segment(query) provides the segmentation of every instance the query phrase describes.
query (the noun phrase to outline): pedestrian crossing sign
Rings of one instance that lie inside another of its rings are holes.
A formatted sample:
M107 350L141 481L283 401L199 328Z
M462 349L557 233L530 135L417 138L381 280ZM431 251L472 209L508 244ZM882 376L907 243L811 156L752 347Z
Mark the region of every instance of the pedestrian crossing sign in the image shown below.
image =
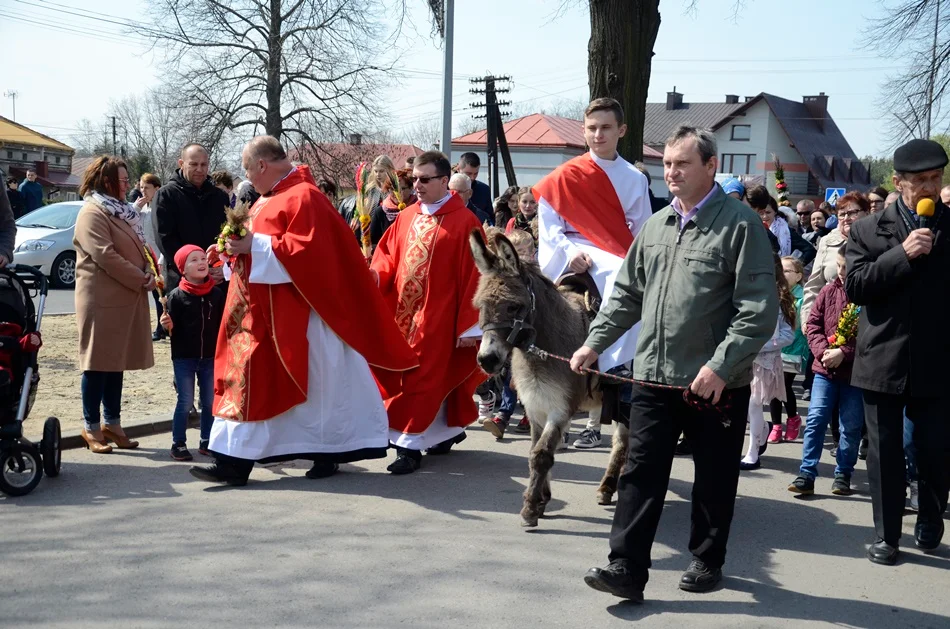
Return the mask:
M826 188L825 201L826 202L833 207L836 207L838 199L846 194L846 188Z

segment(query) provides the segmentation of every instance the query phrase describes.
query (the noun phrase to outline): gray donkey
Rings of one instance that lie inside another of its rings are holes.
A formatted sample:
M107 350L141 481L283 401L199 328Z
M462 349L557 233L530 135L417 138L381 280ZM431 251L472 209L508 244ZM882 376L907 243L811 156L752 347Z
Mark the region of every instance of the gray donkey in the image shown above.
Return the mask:
M603 396L597 389L597 379L573 373L567 363L550 358L546 360L527 350L532 344L545 351L569 358L582 344L587 337L588 320L583 296L565 289L559 289L541 273L537 265L520 261L512 244L501 234L492 238L493 252L486 244L478 230L470 235L470 246L481 277L474 304L480 310L480 325L483 335L477 358L479 365L489 375L496 375L511 357L512 381L531 424L532 447L529 462L529 480L521 513L523 527L535 527L551 498L550 475L556 448L561 443L573 416L580 410L586 410L594 417L600 417ZM628 427L618 423L614 433L612 450L606 472L597 491L599 505L610 505L627 451Z

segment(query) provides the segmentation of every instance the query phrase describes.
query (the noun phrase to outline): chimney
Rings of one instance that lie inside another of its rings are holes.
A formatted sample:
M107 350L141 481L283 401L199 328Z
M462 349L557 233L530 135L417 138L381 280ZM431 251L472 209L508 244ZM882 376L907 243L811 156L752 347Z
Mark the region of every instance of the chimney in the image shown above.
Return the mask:
M745 96L743 101L747 103L751 101L756 97L752 96Z
M816 122L821 130L825 131L825 121L827 117L827 108L828 98L823 91L817 96L805 96L802 101L810 115Z
M725 103L728 104L738 104L739 102L739 96L737 95L727 94L725 97Z
M677 92L675 85L672 92L668 92L667 95L666 110L671 111L677 109L682 108L683 102L683 95Z
M39 177L48 178L49 174L49 166L48 162L44 160L45 161L35 161L34 164L33 169Z
M349 134L349 143L352 145L362 145L362 138L361 134L355 133Z

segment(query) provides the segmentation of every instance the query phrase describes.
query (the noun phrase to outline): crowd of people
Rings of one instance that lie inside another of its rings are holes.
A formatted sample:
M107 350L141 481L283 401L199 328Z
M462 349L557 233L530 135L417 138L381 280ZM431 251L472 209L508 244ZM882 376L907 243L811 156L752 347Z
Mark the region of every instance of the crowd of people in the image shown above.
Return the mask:
M553 283L582 282L589 294L590 336L572 359L572 369L596 368L626 381L612 388L613 412L593 413L573 446L592 449L602 444L601 422L616 420L630 424L629 460L620 478L607 567L589 570L587 585L626 598L641 601L674 454L691 453L696 465L689 564L679 586L694 593L713 590L721 579L740 473L768 465L767 447L802 440L802 466L787 490L802 495L813 494L828 424L833 424L835 469L831 493L849 495L856 462L866 454L876 536L867 553L873 563L896 563L906 486L917 514L914 545L929 552L939 546L950 483L950 435L937 360L950 349L950 336L918 316L925 306L950 300L939 274L949 260L940 183L948 158L937 143L913 140L895 153L895 193L851 191L831 206L803 199L792 209L785 196L734 177L719 184L716 137L706 129L682 126L667 140L663 159L669 202L654 197L646 170L619 157L616 146L626 131L623 110L615 100L597 99L585 110L584 133L590 151L567 162L530 188L509 188L495 200L479 177L479 156L465 152L454 165L438 151L423 152L397 167L387 155L373 160L355 194L339 200L337 184L315 178L308 166L292 162L277 139L258 135L242 151L243 182L224 171L210 172L210 152L198 143L183 148L176 172L167 182L142 174L130 203L128 166L116 157L98 157L83 176L75 240L84 440L96 454L139 445L121 429L122 372L153 367L155 351L171 351L176 396L170 457L192 461L186 438L189 413L200 412L199 452L215 462L189 470L200 480L242 486L256 463L310 459L309 478L329 478L345 463L396 454L387 471L397 476L418 471L428 455L448 455L476 421L501 441L516 411L518 385L507 370L488 380L476 362L484 325L497 330L499 322L482 320L472 300L480 279L468 243L472 233L509 239L522 262L536 265ZM801 378L809 408L804 422L799 414L795 383ZM248 217L228 237L221 230L242 206ZM524 418L511 431L531 432ZM158 313L152 327L149 300Z

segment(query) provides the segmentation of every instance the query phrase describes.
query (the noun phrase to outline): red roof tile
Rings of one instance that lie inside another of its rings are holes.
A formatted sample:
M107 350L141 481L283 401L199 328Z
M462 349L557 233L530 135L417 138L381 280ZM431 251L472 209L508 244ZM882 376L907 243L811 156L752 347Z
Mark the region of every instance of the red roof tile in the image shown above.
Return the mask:
M322 143L311 147L304 147L289 152L291 159L309 164L316 179L325 179L333 181L345 188L353 188L356 167L362 162L372 162L377 156L388 155L397 168L401 168L408 157L419 155L425 151L414 145L406 144L368 144Z
M507 142L510 147L561 148L586 149L582 121L543 114L534 114L504 123L504 128ZM487 130L482 130L451 140L454 146L484 146L487 142ZM645 158L662 159L662 153L644 145L643 151Z

